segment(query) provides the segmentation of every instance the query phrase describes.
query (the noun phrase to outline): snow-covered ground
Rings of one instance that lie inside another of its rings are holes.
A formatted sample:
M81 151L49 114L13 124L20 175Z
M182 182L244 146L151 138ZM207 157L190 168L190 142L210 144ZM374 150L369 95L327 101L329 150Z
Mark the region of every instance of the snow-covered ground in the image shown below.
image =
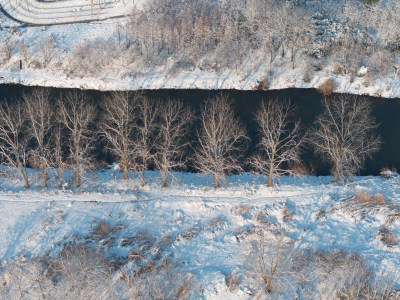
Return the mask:
M304 73L307 67L303 65L292 71L289 61L280 68L276 68L273 76L268 75L269 63L262 63L257 71L252 70L252 65L249 61L249 65L243 64L238 75L234 70L228 69L218 73L203 71L196 69L192 71L181 71L174 75L169 74L168 67L153 70L147 74L131 75L127 71L119 74L109 74L99 77L76 77L66 74L40 70L27 69L23 70L15 70L0 69L0 83L11 83L32 86L40 86L62 88L94 89L103 91L116 90L166 89L195 89L218 90L222 89L255 90L260 82L268 77L269 83L269 90L276 90L290 88L317 88L330 78L334 80L336 84L335 93L347 93L359 95L367 95L386 98L400 98L400 81L397 75L389 76L385 78L374 80L372 84L363 77L356 77L352 83L349 76L331 74L331 70L324 70L313 73L309 82L304 81ZM108 31L100 23L98 27L103 27L101 31ZM95 35L100 35L96 31Z
M207 175L184 173L175 173L175 180L165 189L160 188L161 179L158 173L150 171L146 173L148 184L142 188L136 174L132 173L130 180L125 181L116 167L89 174L81 188L74 188L72 179L66 182L65 190L58 190L55 174L51 175L50 189L41 188L40 172L29 170L33 188L25 190L23 183L7 169L3 167L0 180L0 260L2 265L21 255L31 258L57 254L64 242L75 236L88 237L98 223L107 222L111 227L112 242L107 244L107 255L125 257L134 250L151 257L156 251L160 257L172 256L186 272L194 273L201 288L203 297L207 299L250 299L251 289L245 280L245 252L258 227L267 232L283 231L293 242L299 252L307 249L327 251L338 249L359 253L377 273L394 278L400 267L400 244L386 245L379 230L386 226L397 239L400 234L400 178L396 175L388 179L380 177L356 177L346 186L334 184L331 177L281 177L280 184L268 189L262 176L248 174L228 176L224 186L218 190L213 187L213 178ZM232 291L227 287L226 280L230 273L242 276L239 288ZM356 195L377 196L377 204L372 206L357 199ZM146 238L149 246L125 242L140 235ZM400 288L400 281L394 281L394 288ZM159 252L160 241L166 241Z
M127 0L115 1L72 0L64 1L46 1L28 0L24 1L6 0L1 0L0 5L5 12L15 20L24 23L34 25L50 25L70 23L95 21L124 16L129 15L135 7L140 6L140 0L126 1Z
M169 58L161 64L150 66L135 65L128 62L129 56L121 59L110 59L111 54L98 59L105 60L104 65L92 75L82 75L71 70L70 53L79 44L86 42L95 42L99 40L116 42L118 35L124 35L127 17L113 18L105 20L99 19L111 17L106 11L103 17L95 17L96 22L70 24L41 27L21 27L22 24L10 19L0 12L0 41L12 41L14 49L18 49L20 43L27 45L31 54L30 61L42 61L41 50L45 45L39 42L55 38L57 50L51 63L45 68L30 66L26 62L20 71L20 60L24 61L23 55L19 52L8 62L0 65L0 83L16 83L25 85L105 90L171 89L227 89L254 90L265 79L269 80L268 89L301 88L317 88L331 77L336 83L335 92L356 94L390 98L400 97L400 80L396 71L399 61L385 74L371 75L367 67L361 67L356 76L338 74L335 70L335 66L329 64L320 70L310 69L310 60L302 54L298 54L294 70L289 57L277 56L270 66L268 54L262 51L250 52L237 68L223 68L218 71L203 70L200 65L187 69L176 69L176 60ZM129 14L133 5L143 6L146 1L136 3L128 1L112 2L116 8L110 12L116 16ZM50 7L62 3L62 9L68 8L65 1L60 2L39 2ZM56 11L49 23L65 23ZM81 3L81 7L91 5L89 1L67 1L75 6ZM12 0L1 0L0 3L6 11ZM18 7L22 8L30 2L19 2ZM78 13L76 21L81 21ZM41 14L31 13L37 17ZM71 11L71 16L77 13Z

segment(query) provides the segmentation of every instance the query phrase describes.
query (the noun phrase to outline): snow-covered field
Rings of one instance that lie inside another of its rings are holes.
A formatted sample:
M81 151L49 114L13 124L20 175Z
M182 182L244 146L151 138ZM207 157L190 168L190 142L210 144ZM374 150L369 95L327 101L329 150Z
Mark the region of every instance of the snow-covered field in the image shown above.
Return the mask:
M31 258L56 255L61 249L64 243L78 236L84 238L90 236L96 226L104 221L112 228L102 244L108 256L125 258L134 251L147 259L159 260L163 257L172 257L184 271L194 274L200 288L202 298L209 299L251 299L252 286L246 279L246 250L260 228L266 233L283 232L292 242L297 251L313 250L330 251L337 249L359 253L362 259L368 262L377 274L393 279L393 288L399 289L400 245L386 243L381 229L386 227L397 240L400 234L400 178L396 175L389 179L378 177L356 177L345 186L334 184L331 177L282 177L278 186L267 188L263 177L250 174L233 175L228 177L224 186L218 190L213 187L213 178L206 175L186 173L176 173L173 182L165 189L160 188L161 178L157 172L147 171L147 185L143 188L133 172L130 180L125 181L116 167L89 174L81 188L74 188L72 178L61 191L57 187L57 181L53 173L49 189L40 188L40 172L29 170L33 188L26 190L23 183L7 169L3 167L0 180L0 261L3 266L17 257ZM307 299L318 297L296 289L280 296L287 299ZM238 289L231 289L226 285L229 274L240 275L240 283ZM135 269L135 265L128 258L127 268ZM367 195L372 196L376 204L371 203Z

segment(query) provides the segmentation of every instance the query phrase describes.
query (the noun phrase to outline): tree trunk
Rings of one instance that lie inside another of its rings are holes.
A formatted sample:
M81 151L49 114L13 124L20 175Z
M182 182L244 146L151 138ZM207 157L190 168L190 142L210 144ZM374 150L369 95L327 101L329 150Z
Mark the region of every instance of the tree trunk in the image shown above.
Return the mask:
M124 173L124 179L127 180L128 178L128 170L127 161L128 160L124 159L123 167Z
M271 164L269 172L268 186L267 184L268 187L272 187L273 170L273 167Z
M292 48L291 58L292 62L292 68L294 71L295 67L295 55L294 48Z
M21 162L18 156L17 159L17 164L18 168L20 171L22 177L24 181L24 187L26 188L30 188L28 179L26 169L26 165L21 163Z
M143 164L142 169L142 187L145 186L145 168Z
M26 188L30 188L30 187L26 171L22 166L20 170L23 180L24 180L24 187Z
M40 147L40 158L42 161L42 169L43 179L44 187L46 188L49 186L47 185L48 177L46 163L44 156L44 154L43 147Z
M77 162L76 177L76 186L79 187L80 187L80 166L79 162Z
M334 173L334 180L333 180L335 183L338 182L338 173L336 170Z
M164 170L163 175L162 186L163 188L166 187L167 183L167 174Z
M123 148L123 160L122 158L124 173L124 179L127 180L128 178L128 159L127 148L126 143L124 143ZM125 140L128 138L124 138Z
M339 172L339 167L336 165L335 165L333 173L334 177L334 180L333 180L335 183L338 182Z
M62 178L62 170L60 166L59 165L58 175L59 183L59 187L61 188L63 187Z
M220 180L218 175L215 175L215 184L216 188L219 188L220 186Z
M46 166L43 166L43 171L42 169L43 175L44 187L46 188L48 187L47 183L48 179L47 168Z
M270 66L272 64L273 60L273 56L274 54L272 48L270 51Z
M24 183L24 187L26 188L30 188L30 187L27 176L26 174L23 175Z

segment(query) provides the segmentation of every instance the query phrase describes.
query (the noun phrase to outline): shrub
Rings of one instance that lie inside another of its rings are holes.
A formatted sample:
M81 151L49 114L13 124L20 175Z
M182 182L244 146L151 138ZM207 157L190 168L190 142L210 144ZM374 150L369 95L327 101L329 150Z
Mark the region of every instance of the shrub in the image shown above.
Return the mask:
M193 298L195 293L197 292L196 283L194 275L190 273L184 273L179 270L178 264L167 259L164 259L159 265L151 261L146 265L128 275L125 270L121 270L121 284L120 295L124 295L123 299L127 298L130 299L182 299Z
M293 175L294 176L298 176L311 175L315 174L315 171L311 169L307 168L307 166L301 163L297 163L289 165L289 174Z
M307 68L304 73L303 80L304 82L309 83L311 80L311 70L308 68Z
M391 247L395 246L399 244L398 239L398 237L394 234L393 233L391 229L385 226L384 226L378 230L378 239L380 239L382 243L386 245L387 247Z
M268 78L264 78L263 80L257 82L257 84L255 88L257 90L267 91L269 89L269 85L270 83Z
M396 278L377 278L370 266L368 261L362 259L359 254L338 249L334 249L330 251L318 251L309 250L301 254L293 259L293 267L296 272L302 274L302 278L308 278L303 284L303 290L310 296L307 298L330 299L393 299L388 296L394 292L392 288ZM308 282L310 285L305 287Z
M235 275L231 272L227 278L226 279L226 284L230 292L232 292L238 289L239 287L240 281L240 277L239 275Z
M280 231L268 238L264 234L264 229L257 236L255 241L252 243L249 256L250 269L248 273L248 277L256 286L256 296L262 298L266 295L284 290L288 290L291 278L296 278L297 274L292 269L293 249L293 243L282 233Z
M333 68L332 73L336 75L343 75L347 72L344 71L346 71L343 66L338 63L335 63L334 67Z
M317 90L319 92L324 96L330 96L333 92L336 86L336 84L334 80L332 79L328 79L318 87Z
M383 177L384 178L389 179L395 177L399 176L398 175L397 170L394 168L390 169L386 168L382 168L380 171L379 176Z
M116 298L112 291L111 270L110 265L103 255L88 247L82 244L74 243L63 248L57 258L49 258L27 259L23 257L18 258L12 261L5 266L0 274L1 285L0 286L0 294L2 299L40 299L105 299Z

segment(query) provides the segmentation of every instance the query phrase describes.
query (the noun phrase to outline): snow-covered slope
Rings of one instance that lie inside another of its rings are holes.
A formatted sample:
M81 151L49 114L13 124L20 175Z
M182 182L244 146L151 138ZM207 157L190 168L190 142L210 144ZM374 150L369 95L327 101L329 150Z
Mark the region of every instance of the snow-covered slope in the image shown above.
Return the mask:
M192 71L181 71L173 75L169 74L168 67L159 70L155 69L145 74L130 75L128 71L117 74L104 74L97 77L78 77L56 72L41 70L0 70L0 83L12 83L30 86L39 86L64 88L94 89L103 91L122 90L161 89L200 89L215 90L224 89L253 90L257 89L260 82L267 78L269 82L268 90L276 90L290 88L318 88L329 79L334 79L336 86L333 92L388 98L400 98L400 79L395 75L370 81L363 77L357 77L351 82L350 76L334 75L328 69L313 73L310 81L305 82L303 78L306 67L293 70L288 66L276 70L273 76L268 75L268 65L263 63L258 71L254 72L250 67L243 66L239 74L235 74L234 70L225 70L218 73L203 71L196 69Z
M317 88L328 79L333 79L336 85L333 91L389 98L400 97L400 80L395 68L399 62L395 60L393 68L386 73L377 75L363 65L355 75L341 75L335 70L335 66L328 64L321 69L311 67L310 58L299 52L294 70L288 54L284 57L277 55L271 65L269 61L269 54L262 50L250 51L237 67L203 68L201 64L207 57L201 59L193 66L177 67L176 57L170 57L156 64L145 64L134 57L118 39L126 39L128 17L115 18L87 23L70 24L41 27L24 27L0 13L0 27L4 28L0 33L0 40L12 48L12 55L9 61L1 63L5 50L0 52L0 83L19 83L25 85L37 85L41 86L109 90L170 89L228 89L251 90L256 89L262 81L269 81L265 88L271 89L298 88ZM69 17L68 22L83 21L80 15L86 6L92 11L91 1L37 2L53 13L45 14L50 23L64 23L61 13ZM122 1L106 3L95 4L96 9L103 5L110 6L110 11L101 9L102 17L90 14L95 20L128 14L131 9L130 5L145 5L145 1L137 2ZM49 63L44 66L43 49L49 40L54 41L56 48ZM89 60L92 55L92 61L85 68L91 68L90 64L98 64L98 68L85 72L76 70L71 64L78 64L83 60ZM8 7L13 0L0 0L3 7L12 15L13 10L24 9L28 2L21 1L17 6ZM79 55L79 46L87 44L92 45L85 58L74 58L73 55ZM32 11L32 18L40 18L41 14ZM76 11L69 11L77 5L81 8ZM24 61L21 70L19 61ZM26 60L24 52L29 56ZM71 3L70 7L64 3Z
M25 1L11 0L1 0L0 4L3 10L11 17L20 22L33 25L51 25L80 22L88 22L102 20L110 18L123 16L131 14L133 9L141 1L100 1L78 0L56 1L45 1L29 0Z
M378 177L357 177L346 186L333 184L330 177L282 177L279 186L268 188L264 185L265 179L259 176L247 174L229 176L225 185L217 190L212 187L212 178L206 175L183 173L175 173L175 180L167 189L160 188L160 178L157 172L146 172L148 185L142 188L134 173L129 181L122 180L122 175L116 168L91 174L79 190L67 185L64 190L58 190L56 177L52 179L49 190L40 188L40 172L30 170L30 176L34 184L32 190L25 190L17 177L10 179L11 172L4 168L0 180L0 209L1 213L0 232L0 258L3 265L22 254L26 259L56 254L65 242L77 236L88 237L98 223L105 222L116 230L110 230L111 242L104 243L108 256L125 257L134 250L153 259L156 252L159 258L168 256L180 262L180 267L196 276L205 299L251 299L252 287L247 280L245 254L251 241L255 238L257 229L261 228L266 232L283 232L293 241L297 251L329 251L336 249L359 253L372 267L378 273L393 279L400 267L400 244L388 245L382 238L380 229L385 227L398 237L400 233L400 192L398 186L400 178L396 175L390 179ZM385 201L372 206L357 202L357 195L368 195L380 197ZM150 247L144 249L122 241L145 235ZM231 273L240 276L239 289L229 290L226 279ZM300 288L287 290L284 298L291 299L298 296ZM171 241L161 247L158 241ZM298 299L310 299L304 294Z

